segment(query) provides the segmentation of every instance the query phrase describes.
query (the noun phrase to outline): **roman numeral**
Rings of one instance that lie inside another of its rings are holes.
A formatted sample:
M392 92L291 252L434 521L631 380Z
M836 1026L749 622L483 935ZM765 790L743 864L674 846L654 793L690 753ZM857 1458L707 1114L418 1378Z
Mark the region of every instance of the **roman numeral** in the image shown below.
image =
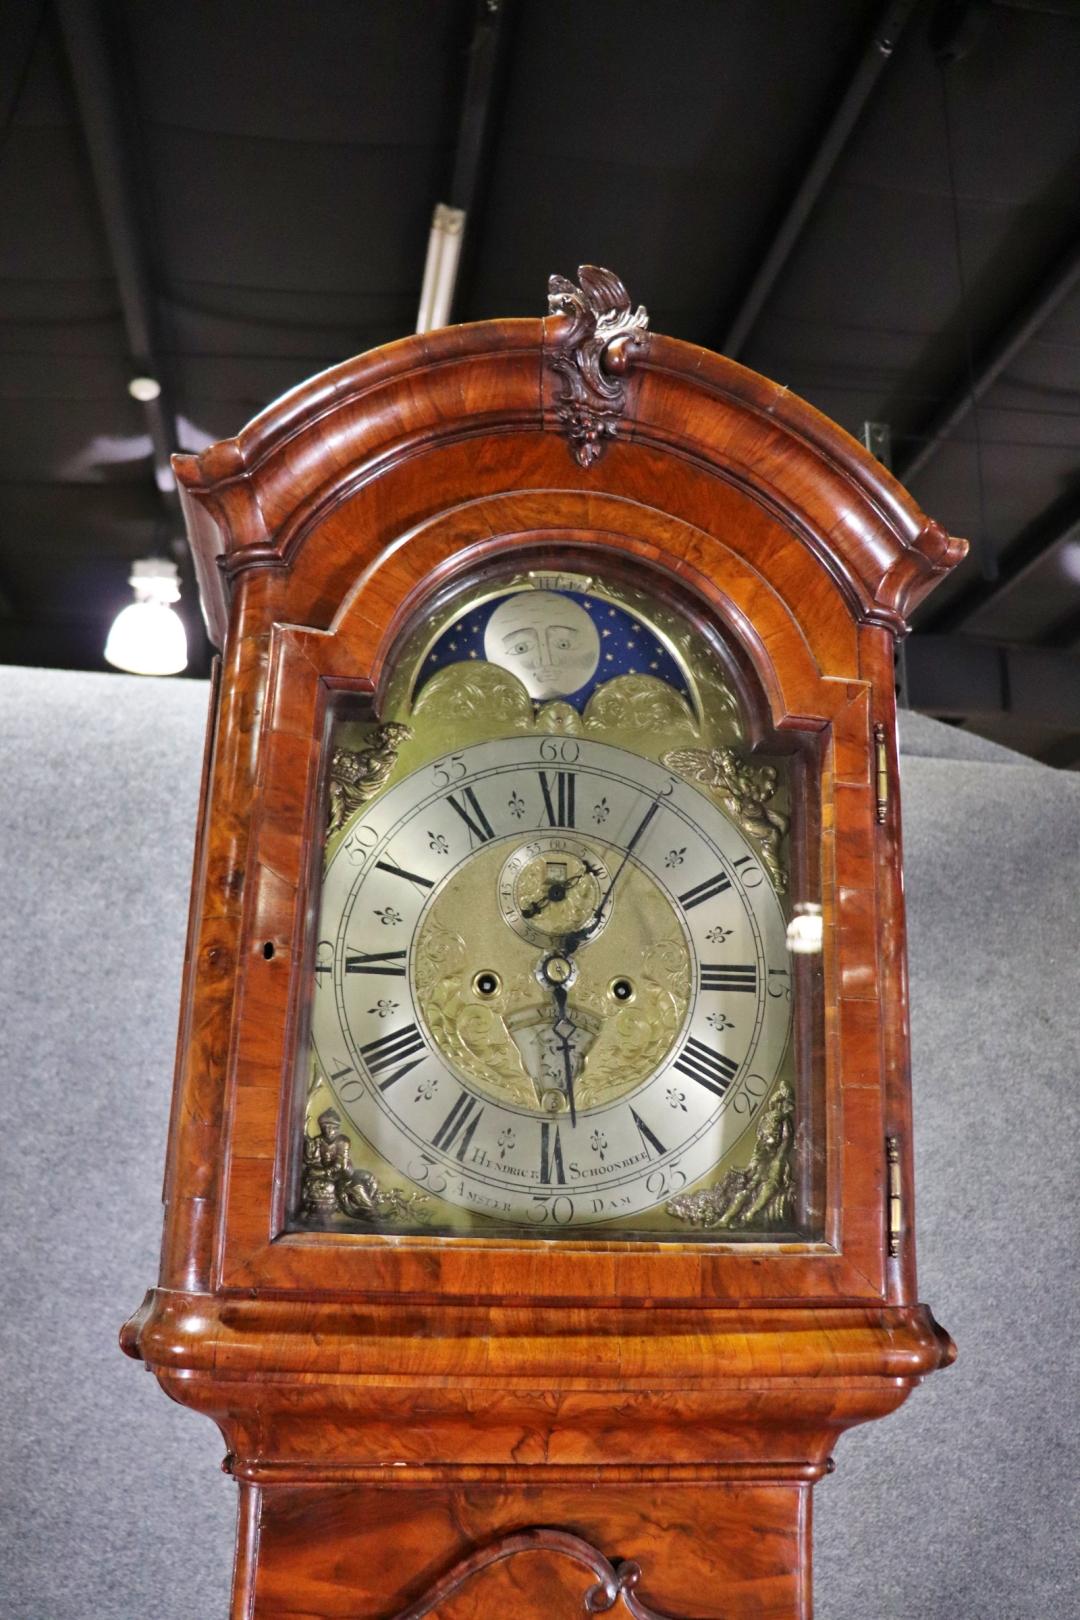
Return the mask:
M389 861L380 860L375 863L376 869L383 871L420 887L421 891L431 889L434 885L434 881L396 865Z
M406 971L404 965L390 965L398 963L404 963L406 955L405 950L374 953L358 953L345 955L345 973L358 973L404 977Z
M538 775L549 825L574 828L575 824L575 774L567 771L558 771L551 780L543 770Z
M757 972L756 965L730 965L700 964L701 987L702 991L743 991L756 994L757 986Z
M713 1050L695 1038L689 1037L673 1066L721 1099L728 1089L739 1066L737 1062Z
M415 1024L411 1023L401 1030L385 1034L359 1048L371 1075L375 1076L398 1064L402 1065L379 1082L379 1089L384 1091L422 1062L427 1053L426 1045Z
M454 794L447 794L447 800L468 828L470 839L470 848L494 838L494 832L471 787L465 787L462 791L470 809L459 802Z
M459 1162L463 1162L484 1109L473 1096L461 1089L456 1101L432 1140L434 1147L449 1153L460 1135L460 1141L455 1154Z
M631 1106L630 1112L647 1153L650 1147L657 1155L662 1156L668 1151L649 1126L642 1119Z
M730 879L722 872L691 888L677 898L685 911L714 898L731 887Z
M540 1158L540 1180L542 1184L550 1185L554 1179L558 1184L565 1185L565 1174L559 1127L546 1121L541 1123Z

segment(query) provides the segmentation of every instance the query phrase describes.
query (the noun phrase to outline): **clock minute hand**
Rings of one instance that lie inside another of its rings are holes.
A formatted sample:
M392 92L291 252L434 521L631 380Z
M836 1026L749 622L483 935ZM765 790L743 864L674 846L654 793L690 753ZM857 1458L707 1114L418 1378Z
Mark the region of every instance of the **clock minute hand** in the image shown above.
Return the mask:
M661 807L659 801L654 801L642 819L625 849L623 856L602 897L593 915L586 924L563 937L560 948L568 957L582 944L586 943L598 929L616 885L633 852Z

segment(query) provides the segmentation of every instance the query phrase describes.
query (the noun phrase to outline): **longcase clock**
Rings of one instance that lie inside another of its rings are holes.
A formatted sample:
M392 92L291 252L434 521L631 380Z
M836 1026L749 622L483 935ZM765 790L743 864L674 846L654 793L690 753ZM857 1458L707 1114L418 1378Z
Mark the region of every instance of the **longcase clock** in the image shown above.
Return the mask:
M549 319L490 322L408 339L327 372L270 407L237 437L176 464L221 661L208 739L167 1174L162 1274L122 1336L173 1397L217 1420L241 1497L233 1620L337 1620L595 1613L784 1620L810 1616L810 1497L844 1429L892 1411L953 1349L915 1293L907 1013L892 651L910 610L964 553L853 440L785 390L713 354L653 334L615 275L586 265L577 282L552 277Z

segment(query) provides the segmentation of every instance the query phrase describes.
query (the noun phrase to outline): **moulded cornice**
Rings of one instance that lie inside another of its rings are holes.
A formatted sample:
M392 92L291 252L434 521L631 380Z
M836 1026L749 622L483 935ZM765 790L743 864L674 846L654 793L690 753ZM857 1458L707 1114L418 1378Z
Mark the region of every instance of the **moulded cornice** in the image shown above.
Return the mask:
M566 435L559 417L560 377L551 360L563 354L574 323L561 314L544 320L501 320L444 329L376 349L322 373L275 401L235 437L174 460L212 628L222 632L227 618L227 580L252 567L287 568L298 542L351 490L462 438L538 431ZM797 396L731 360L674 339L652 335L640 355L626 361L612 439L626 446L647 445L739 485L788 524L828 572L842 584L859 618L902 633L913 607L965 554L966 544L927 518L901 485L849 435ZM582 467L567 442L566 485L603 491L607 486L604 456Z

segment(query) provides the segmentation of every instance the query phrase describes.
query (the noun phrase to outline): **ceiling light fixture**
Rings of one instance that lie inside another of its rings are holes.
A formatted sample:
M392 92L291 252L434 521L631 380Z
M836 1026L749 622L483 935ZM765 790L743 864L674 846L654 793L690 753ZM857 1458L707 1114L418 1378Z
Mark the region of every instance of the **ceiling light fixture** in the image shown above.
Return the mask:
M416 330L420 334L449 324L461 253L466 217L465 210L440 203L435 207L429 238Z
M129 581L135 593L135 601L122 609L111 626L104 650L105 659L116 668L136 674L153 675L171 675L181 672L187 666L187 644L185 626L172 605L180 596L177 566L170 561L158 557L134 561Z
M128 381L128 393L136 400L142 403L149 403L159 398L161 391L161 384L157 379L149 376L135 376Z

